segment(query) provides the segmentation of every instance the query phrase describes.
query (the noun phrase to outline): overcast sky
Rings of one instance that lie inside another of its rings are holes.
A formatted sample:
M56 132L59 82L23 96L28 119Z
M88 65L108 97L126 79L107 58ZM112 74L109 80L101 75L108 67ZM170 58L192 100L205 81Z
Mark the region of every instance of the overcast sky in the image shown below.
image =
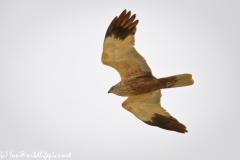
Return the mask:
M240 66L239 62L240 46L240 2L236 0L168 0L143 1L113 0L109 1L47 0L32 1L28 0L17 1L1 0L0 7L0 152L12 151L17 154L22 151L29 153L37 151L60 154L72 153L71 159L92 160L128 160L132 159L144 160L149 159L178 160L213 160L240 159L239 151L240 145L240 118L239 113L240 109L239 92ZM180 121L187 126L189 132L185 134L169 131L147 125L136 118L129 112L122 108L121 104L126 98L107 93L110 87L119 82L120 78L115 70L101 63L102 46L106 30L112 19L125 9L130 10L135 13L140 21L137 28L136 39L136 48L145 57L155 76L159 78L184 73L192 73L195 79L195 85L188 87L162 90L162 104L164 108Z

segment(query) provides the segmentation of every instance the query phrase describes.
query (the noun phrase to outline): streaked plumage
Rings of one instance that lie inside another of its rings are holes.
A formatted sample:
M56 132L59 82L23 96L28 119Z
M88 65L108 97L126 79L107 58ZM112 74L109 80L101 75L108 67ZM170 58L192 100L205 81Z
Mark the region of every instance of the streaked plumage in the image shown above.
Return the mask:
M138 20L135 20L136 16L135 14L131 16L131 12L124 10L119 17L115 17L112 21L107 30L104 42L102 57L102 63L109 66L114 68L120 73L121 81L110 89L108 93L113 93L120 96L128 96L127 100L122 103L123 107L132 113L138 118L144 122L150 125L157 126L164 129L171 130L183 133L187 132L186 127L169 114L165 109L161 107L160 101L161 95L160 89L169 88L179 87L191 85L194 83L193 79L191 74L183 74L162 78L155 78L152 74L152 72L146 61L137 51L134 46L135 40L136 27L138 23Z

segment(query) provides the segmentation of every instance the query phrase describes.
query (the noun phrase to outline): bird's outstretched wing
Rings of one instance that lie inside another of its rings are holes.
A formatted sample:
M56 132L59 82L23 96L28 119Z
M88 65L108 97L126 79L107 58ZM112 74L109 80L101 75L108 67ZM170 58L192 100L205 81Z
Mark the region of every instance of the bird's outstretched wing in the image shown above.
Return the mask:
M132 113L139 119L148 124L153 126L157 126L161 128L178 132L183 133L187 132L187 131L186 127L173 117L161 106L160 102L161 94L160 90L158 91L141 95L137 96L132 96L128 97L126 101L123 102L122 106L127 110Z
M150 68L146 62L146 61L136 50L134 46L135 40L136 27L138 23L138 20L135 20L136 15L135 14L131 16L131 11L127 12L125 9L120 15L119 17L115 17L109 26L107 30L104 42L103 48L102 59L102 63L104 64L112 67L118 71L120 75L122 80L127 78L138 77L148 76L152 76L152 73Z

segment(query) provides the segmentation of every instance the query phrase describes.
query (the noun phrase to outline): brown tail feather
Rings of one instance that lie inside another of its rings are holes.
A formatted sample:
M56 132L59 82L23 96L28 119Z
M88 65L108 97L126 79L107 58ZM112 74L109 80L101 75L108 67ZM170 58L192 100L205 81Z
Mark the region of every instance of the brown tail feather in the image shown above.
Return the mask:
M190 74L178 74L180 75L176 75L168 77L163 78L159 78L159 80L161 83L163 87L162 89L165 88L170 88L181 87L188 86L194 84L194 80L192 79L192 75Z

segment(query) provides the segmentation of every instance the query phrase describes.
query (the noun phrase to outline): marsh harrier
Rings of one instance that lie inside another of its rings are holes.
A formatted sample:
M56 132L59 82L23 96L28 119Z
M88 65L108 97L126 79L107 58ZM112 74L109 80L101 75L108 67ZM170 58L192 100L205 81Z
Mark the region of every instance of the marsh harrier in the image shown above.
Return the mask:
M107 30L105 37L103 48L102 59L102 63L109 66L114 68L120 73L121 81L109 89L108 93L113 93L119 96L127 96L128 98L122 104L123 108L124 108L133 114L138 118L144 122L148 124L153 126L157 126L161 128L178 132L183 133L188 132L185 126L172 116L162 107L160 103L161 93L160 89L180 87L191 85L194 83L193 79L191 74L183 74L162 78L155 78L153 75L151 70L146 61L137 51L134 46L135 40L136 27L139 21L135 20L136 16L135 14L131 16L131 11L128 12L124 10L119 17L115 17L110 24Z

